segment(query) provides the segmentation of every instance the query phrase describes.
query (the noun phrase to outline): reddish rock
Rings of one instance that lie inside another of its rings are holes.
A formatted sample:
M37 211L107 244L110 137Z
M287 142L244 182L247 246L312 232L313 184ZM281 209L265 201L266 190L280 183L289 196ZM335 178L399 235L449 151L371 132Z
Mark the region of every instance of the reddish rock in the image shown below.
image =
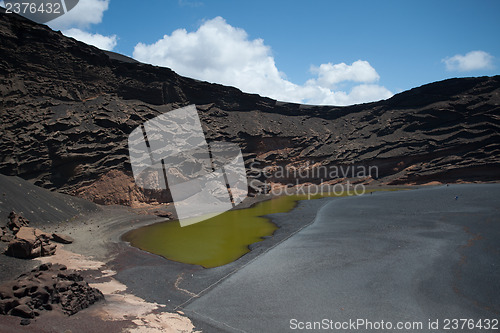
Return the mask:
M15 239L11 240L5 253L13 257L26 259L52 255L55 253L57 245L50 243L51 236L38 229L27 227L21 227L17 233Z
M51 234L46 233L39 229L34 229L34 233L37 238L40 238L44 240L51 240L52 238Z
M16 234L16 238L18 239L22 239L34 244L36 242L37 238L35 231L35 228L27 227L23 227L19 229L19 230Z
M53 233L52 236L52 240L59 243L66 244L70 244L74 242L74 239L71 237L67 235Z
M22 239L13 239L9 244L7 249L5 253L6 254L13 257L26 259L31 258L31 254L33 250L33 244L29 242Z
M20 228L24 227L29 225L29 220L26 219L21 216L16 214L15 212L11 212L8 217L9 221L6 226L9 230L11 230L14 234L17 233Z

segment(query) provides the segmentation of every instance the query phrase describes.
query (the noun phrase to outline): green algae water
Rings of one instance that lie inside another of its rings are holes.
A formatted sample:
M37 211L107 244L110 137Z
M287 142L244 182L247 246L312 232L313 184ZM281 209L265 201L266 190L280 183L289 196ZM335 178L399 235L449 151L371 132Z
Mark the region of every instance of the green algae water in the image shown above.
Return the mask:
M264 236L271 236L278 227L263 215L288 212L293 209L299 200L314 199L325 197L353 195L352 191L341 195L327 194L310 195L296 195L276 197L270 200L261 202L249 208L228 211L199 223L187 226L182 228L178 221L168 221L142 227L126 233L122 238L133 246L152 253L160 255L168 259L184 263L200 265L206 268L221 266L236 260L249 251L249 245L263 240Z

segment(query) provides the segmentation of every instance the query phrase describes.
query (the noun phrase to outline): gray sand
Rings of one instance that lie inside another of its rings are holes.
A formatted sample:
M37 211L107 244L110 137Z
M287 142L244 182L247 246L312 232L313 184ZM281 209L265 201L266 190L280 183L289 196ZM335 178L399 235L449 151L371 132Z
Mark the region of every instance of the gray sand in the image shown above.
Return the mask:
M424 188L410 191L377 193L365 196L333 199L320 210L314 223L277 246L231 276L185 308L185 312L206 331L251 332L290 332L290 321L293 317L299 321L319 321L326 318L335 321L366 319L372 321L422 321L424 326L422 331L436 332L440 330L427 330L428 320L439 319L441 330L445 318L499 318L500 306L500 184L478 185L473 184Z
M2 180L10 201L3 200L5 212L15 203L28 203L29 211L46 205L44 216L31 216L33 225L47 231L67 233L75 238L75 243L67 245L64 249L106 262L106 268L117 272L115 278L127 286L127 291L148 301L167 305L162 311L183 310L203 332L275 332L290 331L289 322L293 317L300 321L316 321L326 318L336 321L363 318L373 321L422 321L426 326L428 319L461 318L499 318L500 294L498 283L500 279L500 229L497 225L500 221L500 184L478 185L457 185L423 188L399 192L379 192L361 197L329 198L300 202L292 212L270 215L279 227L274 236L251 246L252 251L235 262L213 269L173 262L130 246L119 239L125 231L163 220L153 216L139 215L124 207L95 207L62 195L30 187L27 196L21 180ZM26 270L37 263L1 256L2 280ZM75 214L79 215L68 222L64 219Z

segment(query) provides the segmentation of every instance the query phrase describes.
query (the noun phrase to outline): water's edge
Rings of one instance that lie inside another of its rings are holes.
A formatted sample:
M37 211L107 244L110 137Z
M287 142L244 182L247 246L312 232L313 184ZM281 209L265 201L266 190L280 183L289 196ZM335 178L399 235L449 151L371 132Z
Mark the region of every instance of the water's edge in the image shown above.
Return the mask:
M271 243L279 243L311 223L314 218L307 218L305 223L300 223L304 217L298 206L310 206L307 202L328 197L352 196L352 191L341 195L327 194L312 196L298 195L275 197L254 203L249 207L228 211L213 218L188 227L180 227L177 220L158 222L129 231L122 235L121 239L132 246L177 262L200 265L206 268L212 268L222 266L238 260L246 254L259 248L260 243L272 237ZM400 190L399 188L372 189L367 192ZM288 216L286 220L278 218L285 212ZM289 214L295 210L294 220L289 218ZM309 207L315 211L319 207ZM282 232L287 235L278 237Z

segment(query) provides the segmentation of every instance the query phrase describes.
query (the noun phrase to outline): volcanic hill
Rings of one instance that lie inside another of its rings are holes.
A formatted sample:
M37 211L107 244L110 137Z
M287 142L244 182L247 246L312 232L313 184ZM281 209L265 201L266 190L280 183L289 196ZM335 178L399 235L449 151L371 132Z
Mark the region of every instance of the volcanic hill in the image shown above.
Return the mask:
M134 128L162 113L191 104L196 104L207 140L229 141L240 144L250 176L262 179L261 169L270 166L378 166L378 176L362 181L383 184L421 184L434 181L453 182L500 181L500 76L451 79L422 86L396 95L384 101L344 107L303 105L276 101L230 87L200 81L180 76L171 70L137 62L127 57L104 51L80 42L14 14L1 13L0 17L0 174L19 176L43 187L83 197L99 203L130 204L134 202L169 201L169 194L141 190L134 185L127 147L127 138ZM325 179L311 177L300 181L318 183ZM269 176L270 181L285 183L291 180Z

